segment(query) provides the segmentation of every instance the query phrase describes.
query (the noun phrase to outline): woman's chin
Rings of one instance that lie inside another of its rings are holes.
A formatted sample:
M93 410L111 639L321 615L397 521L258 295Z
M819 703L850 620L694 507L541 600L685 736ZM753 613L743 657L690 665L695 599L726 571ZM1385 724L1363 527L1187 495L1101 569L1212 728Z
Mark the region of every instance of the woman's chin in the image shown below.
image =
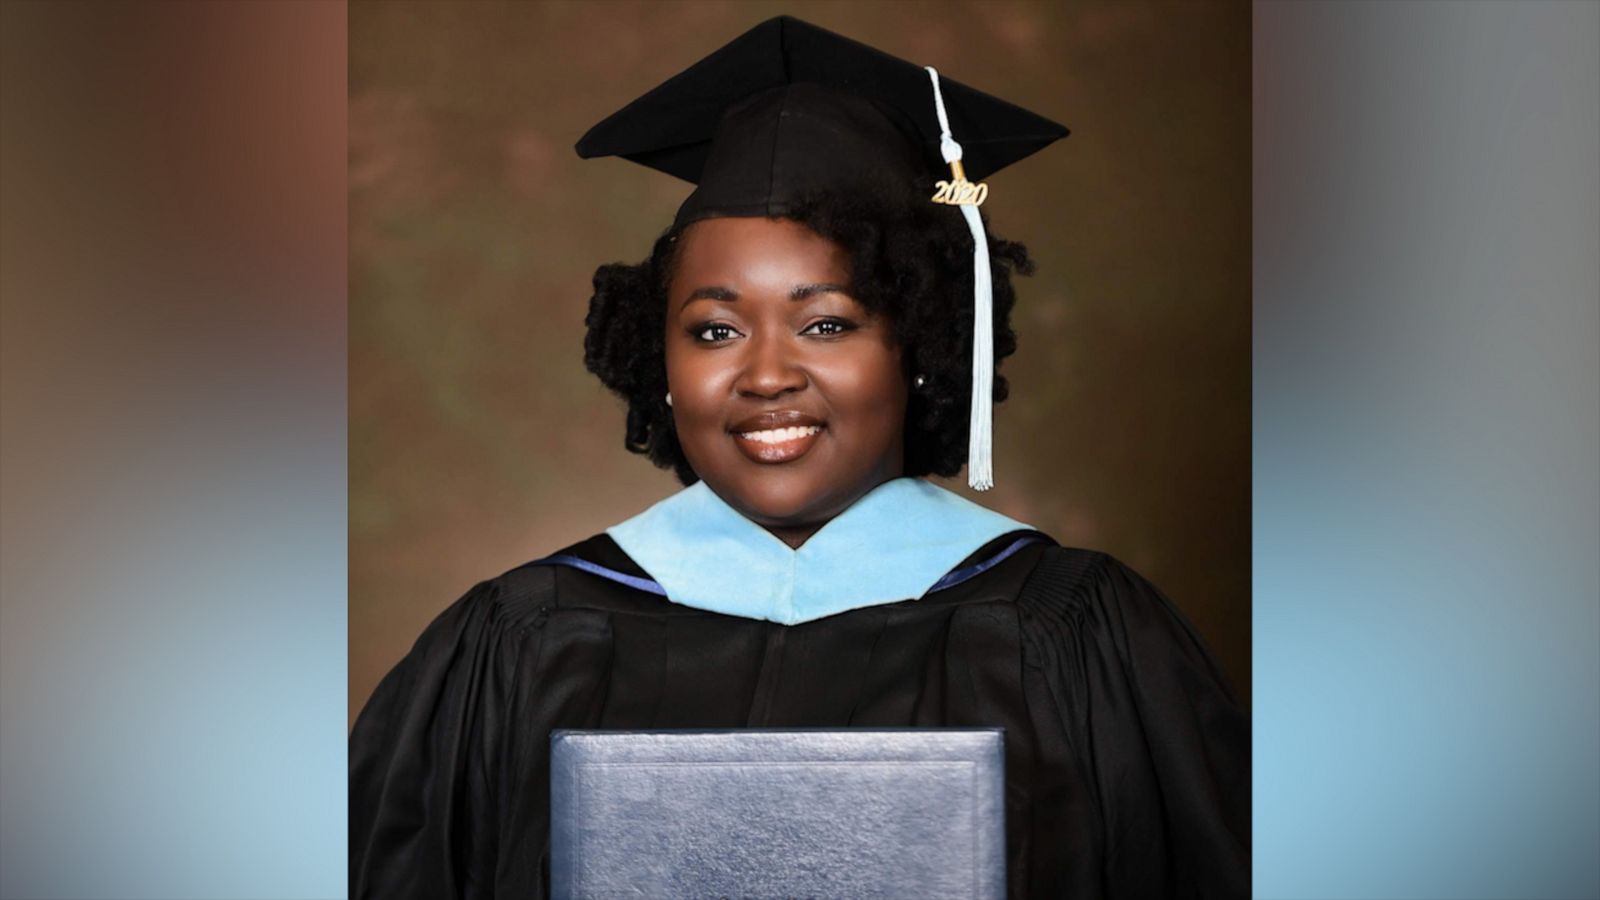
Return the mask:
M817 498L805 495L796 496L784 494L776 495L762 494L755 496L743 496L735 500L728 500L729 504L747 518L765 528L796 529L819 525L831 518Z
M795 479L767 481L755 489L748 485L742 485L743 490L721 491L716 484L709 485L730 506L749 520L781 536L793 537L798 533L807 536L847 509L883 481L877 480L849 489L842 489L836 484L821 484Z
M775 474L736 484L719 484L709 481L709 486L730 506L755 523L770 529L800 529L819 526L850 505L857 497L840 495L836 486L818 484L806 477L779 476Z
M870 468L840 466L832 454L812 453L792 464L778 465L756 465L741 459L716 461L719 465L696 469L697 473L724 502L752 522L774 531L813 531L841 513L876 487L900 473Z

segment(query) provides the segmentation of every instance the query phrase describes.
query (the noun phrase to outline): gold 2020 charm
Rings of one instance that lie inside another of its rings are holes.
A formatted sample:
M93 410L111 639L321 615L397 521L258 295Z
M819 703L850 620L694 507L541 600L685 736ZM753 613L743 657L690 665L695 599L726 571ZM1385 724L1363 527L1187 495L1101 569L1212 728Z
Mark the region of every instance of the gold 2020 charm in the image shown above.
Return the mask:
M932 202L949 205L965 205L980 206L987 197L988 192L987 183L974 184L967 180L960 160L950 163L953 175L952 181L940 180L935 183L937 190L931 198Z

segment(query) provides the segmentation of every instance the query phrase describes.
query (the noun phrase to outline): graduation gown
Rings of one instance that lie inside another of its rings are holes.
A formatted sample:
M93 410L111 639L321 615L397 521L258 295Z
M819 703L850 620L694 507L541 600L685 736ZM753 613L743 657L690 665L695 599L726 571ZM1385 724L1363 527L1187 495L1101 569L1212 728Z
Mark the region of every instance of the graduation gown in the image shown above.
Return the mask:
M350 741L350 873L352 898L544 898L548 889L549 735L552 729L626 729L891 726L1005 728L1008 893L1015 898L1247 897L1249 890L1250 745L1247 719L1193 630L1154 586L1106 554L1060 547L1036 532L1013 532L986 543L919 599L869 606L790 625L691 608L668 601L650 575L604 534L480 584L444 612L380 685L355 725Z

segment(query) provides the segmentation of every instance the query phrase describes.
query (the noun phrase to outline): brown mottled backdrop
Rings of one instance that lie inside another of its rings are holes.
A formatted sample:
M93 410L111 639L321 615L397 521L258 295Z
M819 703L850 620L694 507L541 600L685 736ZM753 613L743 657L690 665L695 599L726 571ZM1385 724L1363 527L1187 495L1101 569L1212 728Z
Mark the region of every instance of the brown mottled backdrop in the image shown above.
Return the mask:
M1072 544L1111 551L1161 586L1196 624L1248 702L1250 671L1250 8L1202 3L427 3L351 3L349 100L350 710L352 720L382 676L437 613L472 584L603 529L676 490L674 478L622 449L622 407L581 366L582 323L596 265L642 259L688 190L687 184L620 160L579 161L570 148L588 126L764 18L787 12L918 62L1068 124L1073 136L991 179L990 213L997 233L1029 244L1039 274L1020 283L1016 320L1021 349L1004 367L1014 391L996 415L997 487L981 501Z

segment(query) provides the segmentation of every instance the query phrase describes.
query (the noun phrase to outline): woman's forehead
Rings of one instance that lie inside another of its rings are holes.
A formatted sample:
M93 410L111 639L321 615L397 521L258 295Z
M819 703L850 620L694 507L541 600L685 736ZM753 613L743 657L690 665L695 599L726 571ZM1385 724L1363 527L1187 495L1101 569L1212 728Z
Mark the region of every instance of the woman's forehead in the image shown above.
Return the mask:
M703 220L688 227L681 238L671 292L676 295L705 287L728 287L737 291L775 290L787 293L796 286L819 283L847 283L849 279L849 257L844 248L800 223L788 219L723 217Z

